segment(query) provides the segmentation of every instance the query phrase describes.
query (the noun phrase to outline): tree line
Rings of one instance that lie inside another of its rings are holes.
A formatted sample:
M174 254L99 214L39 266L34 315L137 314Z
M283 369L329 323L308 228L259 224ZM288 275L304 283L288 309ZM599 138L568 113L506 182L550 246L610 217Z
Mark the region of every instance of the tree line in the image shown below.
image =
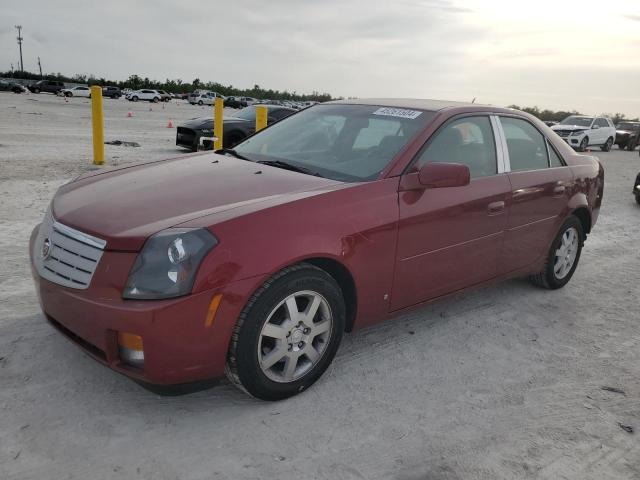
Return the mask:
M506 108L512 108L526 112L544 121L555 121L559 122L571 115L582 115L581 113L575 110L571 111L562 111L564 110L555 111L547 109L540 109L537 107L521 107L517 105L510 105ZM614 124L616 124L622 121L640 121L638 118L628 118L623 114L618 112L614 114L608 113L603 113L600 115L611 118Z
M310 93L300 94L296 92L283 91L263 88L256 84L251 88L242 89L229 85L224 85L218 82L206 82L197 78L189 82L184 82L180 79L168 79L161 81L145 77L143 78L135 74L122 81L112 80L91 75L76 74L72 76L67 76L60 73L52 73L41 76L37 73L27 72L0 72L0 76L5 78L14 77L29 80L39 80L43 79L91 85L109 86L116 86L122 89L129 88L136 90L145 88L150 89L160 89L172 93L187 93L197 89L211 90L226 96L248 96L262 99L277 100L310 101L324 102L335 99L328 93L322 93L315 91Z

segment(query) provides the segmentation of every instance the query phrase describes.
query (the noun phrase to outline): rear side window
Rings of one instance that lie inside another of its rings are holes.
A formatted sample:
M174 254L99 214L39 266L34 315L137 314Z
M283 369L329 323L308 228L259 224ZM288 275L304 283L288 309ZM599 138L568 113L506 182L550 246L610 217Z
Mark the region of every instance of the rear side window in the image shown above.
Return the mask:
M550 162L550 167L554 168L555 167L560 167L565 166L564 162L562 160L556 152L548 141L547 140L547 145L549 154Z
M417 169L428 163L457 163L467 165L470 171L471 178L477 178L497 174L497 161L494 134L488 117L480 116L475 116L454 120L436 133L433 139L421 153L416 164Z
M546 139L535 127L525 120L508 117L500 117L501 122L507 144L511 171L521 171L543 169L549 167L549 159L547 153Z

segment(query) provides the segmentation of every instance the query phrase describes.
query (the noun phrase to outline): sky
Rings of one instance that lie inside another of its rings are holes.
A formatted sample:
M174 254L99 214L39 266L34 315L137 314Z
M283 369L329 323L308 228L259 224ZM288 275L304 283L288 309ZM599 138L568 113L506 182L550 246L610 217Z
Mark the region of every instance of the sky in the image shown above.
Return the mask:
M132 74L162 80L169 78L190 82L195 78L246 88L255 85L300 93L327 92L334 96L430 98L467 101L504 106L513 104L594 114L623 112L632 117L640 116L640 0L525 1L519 0L242 0L225 1L187 0L72 1L28 0L0 7L0 71L19 65L15 24L23 25L25 70L37 71L37 59L40 55L44 72L80 73L120 80Z

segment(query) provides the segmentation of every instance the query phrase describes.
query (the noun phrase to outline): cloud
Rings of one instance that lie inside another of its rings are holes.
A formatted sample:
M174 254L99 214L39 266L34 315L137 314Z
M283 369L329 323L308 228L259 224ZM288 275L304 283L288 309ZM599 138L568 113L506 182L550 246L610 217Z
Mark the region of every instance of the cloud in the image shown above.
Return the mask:
M637 21L640 22L640 15L630 14L622 14L623 17L633 21Z

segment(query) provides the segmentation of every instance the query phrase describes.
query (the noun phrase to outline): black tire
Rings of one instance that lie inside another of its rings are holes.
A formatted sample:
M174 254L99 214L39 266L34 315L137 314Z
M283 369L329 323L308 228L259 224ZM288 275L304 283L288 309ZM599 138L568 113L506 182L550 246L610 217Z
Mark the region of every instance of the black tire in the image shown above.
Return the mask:
M640 195L638 194L636 194L635 197L637 203L640 204Z
M158 97L154 97L152 100L153 103L157 103L159 102L159 98Z
M196 103L200 106L204 105L203 104L203 101L201 100L200 100Z
M38 88L34 88L33 91L33 93L37 93L36 94L40 93L40 89Z
M627 143L618 143L617 145L620 151L621 150L625 150L627 147Z
M69 92L65 94L67 95L65 96L69 97L73 97L73 93L71 92Z
M529 277L530 281L537 286L548 289L559 289L566 285L572 277L578 265L585 237L582 225L579 219L572 214L563 224L559 230L550 247L543 269L538 273ZM564 278L558 278L554 269L555 265L556 251L560 248L563 237L568 230L573 228L577 231L578 237L577 252L571 268Z
M605 144L601 146L601 150L605 152L610 152L613 144L613 138L609 137L605 143Z
M134 102L137 102L139 100L138 96L134 96L132 98L131 96L131 100Z
M581 142L577 150L580 152L585 152L589 144L589 140L588 137L585 136Z
M345 324L345 307L342 293L336 281L325 271L306 263L301 263L286 268L273 276L254 293L240 315L233 333L227 361L226 373L231 382L250 395L263 400L281 400L297 394L311 386L326 370L335 356L341 340ZM258 347L261 337L261 331L275 307L290 295L302 291L311 291L320 294L326 301L329 306L333 322L327 344L316 364L299 378L289 382L271 380L260 367L258 355Z

